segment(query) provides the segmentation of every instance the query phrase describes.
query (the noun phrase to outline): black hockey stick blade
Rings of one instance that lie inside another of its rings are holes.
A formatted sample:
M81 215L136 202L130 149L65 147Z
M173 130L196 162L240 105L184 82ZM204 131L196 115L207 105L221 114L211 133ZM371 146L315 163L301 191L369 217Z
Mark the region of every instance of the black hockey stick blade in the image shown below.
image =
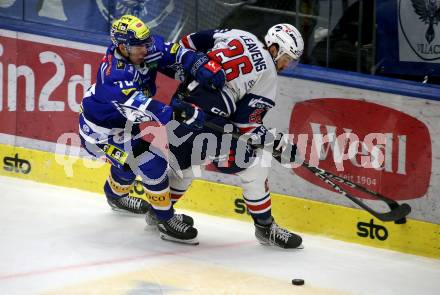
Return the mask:
M336 183L334 187L332 184L332 187L343 195L347 197L355 203L360 207L368 212L375 217L384 222L389 222L393 221L397 224L401 224L406 223L406 216L411 212L411 208L408 204L404 203L403 204L399 204L389 211L387 212L379 212L373 209L362 201L351 195L342 190ZM327 180L326 183L331 185Z
M367 206L361 207L377 218L382 221L386 222L390 222L392 221L398 224L406 223L406 216L411 212L411 208L408 204L404 203L399 205L395 208L387 212L381 213L374 210Z
M375 216L379 219L383 221L393 221L398 224L404 223L406 222L405 218L411 211L411 207L406 203L402 203L395 208L385 213L380 213L379 216ZM398 222L401 221L404 220L405 222Z
M404 203L399 205L395 208L387 212L383 212L383 213L375 211L370 207L364 204L361 207L375 217L384 222L394 222L398 224L406 223L406 216L411 212L411 208L408 204ZM403 220L404 222L401 221Z

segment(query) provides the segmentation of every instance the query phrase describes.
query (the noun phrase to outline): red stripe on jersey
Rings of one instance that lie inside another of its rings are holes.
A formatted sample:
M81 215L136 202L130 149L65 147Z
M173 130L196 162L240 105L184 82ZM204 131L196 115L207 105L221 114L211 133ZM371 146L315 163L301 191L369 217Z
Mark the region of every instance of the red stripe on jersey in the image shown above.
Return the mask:
M257 205L253 205L247 202L245 202L247 206L250 211L261 211L265 209L268 209L271 205L271 198L268 198L267 201L261 204Z
M245 134L251 132L257 127L254 126L250 126L252 127L239 127L239 131L241 134Z
M181 40L185 48L191 48L191 47L188 40L189 36L190 35L185 35L187 36L184 36Z

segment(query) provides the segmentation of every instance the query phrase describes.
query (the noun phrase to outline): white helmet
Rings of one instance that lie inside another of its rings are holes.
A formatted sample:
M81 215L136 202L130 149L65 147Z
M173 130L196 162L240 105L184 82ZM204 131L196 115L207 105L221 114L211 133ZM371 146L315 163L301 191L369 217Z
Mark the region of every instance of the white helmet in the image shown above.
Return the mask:
M273 44L278 44L279 48L278 54L274 59L275 61L285 53L294 59L298 61L303 52L304 47L304 43L301 35L297 29L293 25L287 24L277 24L270 28L267 33L265 37L266 46L269 47Z

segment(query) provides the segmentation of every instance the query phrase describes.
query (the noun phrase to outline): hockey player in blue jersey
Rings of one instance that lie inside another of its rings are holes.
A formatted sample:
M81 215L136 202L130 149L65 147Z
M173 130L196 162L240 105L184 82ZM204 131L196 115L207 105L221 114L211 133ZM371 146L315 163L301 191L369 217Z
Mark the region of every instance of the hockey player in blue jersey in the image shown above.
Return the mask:
M162 125L167 124L173 117L174 106L167 106L153 98L156 92L155 79L158 71L174 78L186 73L208 88L223 87L225 76L220 66L208 58L206 54L183 48L179 44L166 42L159 36L150 34L149 28L139 19L130 15L124 15L113 23L111 29L111 37L112 43L108 48L98 71L96 84L89 89L81 104L79 131L83 146L88 152L97 157L102 157L111 163L110 173L104 185L104 191L110 206L116 210L123 210L133 213L144 214L151 210L158 219L158 228L162 238L187 243L196 243L197 230L193 226L192 217L182 214L175 214L170 198L166 151L155 145L142 139L139 124L143 122L152 122ZM199 129L203 126L204 112L189 104L179 103L178 108L188 114L188 119L181 122L191 129ZM146 195L151 205L142 199L129 196L130 189L137 175L141 175L143 184L147 191ZM158 137L159 131L152 135Z
M205 110L206 120L221 126L230 125L229 130L245 134L257 142L266 144L281 152L290 155L290 159L293 163L296 153L296 146L289 141L287 135L273 133L263 125L263 119L267 112L275 106L277 90L277 72L296 65L302 53L304 44L300 33L291 24L278 24L269 29L265 37L264 44L253 34L239 30L211 30L194 33L182 38L181 43L184 47L205 52L214 60L221 64L226 74L226 84L221 90L212 90L200 85L195 87L184 100ZM191 139L175 147L170 141L170 150L175 156L182 171L183 178L170 173L171 194L173 202L177 201L188 188L194 176L192 166L203 165L206 159L214 159L213 164L223 173L235 173L240 177L245 204L255 223L255 234L260 243L278 246L284 248L296 248L301 246L302 241L301 237L277 225L271 215L271 199L267 181L270 163L264 163L263 150L256 151L242 143L232 140L228 144L228 137L207 127L193 134ZM208 143L202 141L206 134L214 135L217 140L214 148ZM188 133L188 128L182 124L175 132L180 138ZM147 214L147 224L149 221L149 214Z

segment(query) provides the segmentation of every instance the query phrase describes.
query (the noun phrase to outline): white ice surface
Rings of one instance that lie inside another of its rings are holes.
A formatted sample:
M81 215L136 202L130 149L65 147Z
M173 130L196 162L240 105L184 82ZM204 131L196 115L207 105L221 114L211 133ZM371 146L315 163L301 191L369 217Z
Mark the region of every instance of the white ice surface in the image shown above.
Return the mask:
M320 237L303 234L305 248L301 250L283 250L259 245L254 238L252 224L190 212L186 212L193 216L199 233L200 246L183 245L160 240L155 230L145 230L143 216L132 216L111 211L102 195L0 176L0 294L267 294L440 294L440 260L431 259L347 243ZM303 278L306 283L303 287L291 286L292 278Z

